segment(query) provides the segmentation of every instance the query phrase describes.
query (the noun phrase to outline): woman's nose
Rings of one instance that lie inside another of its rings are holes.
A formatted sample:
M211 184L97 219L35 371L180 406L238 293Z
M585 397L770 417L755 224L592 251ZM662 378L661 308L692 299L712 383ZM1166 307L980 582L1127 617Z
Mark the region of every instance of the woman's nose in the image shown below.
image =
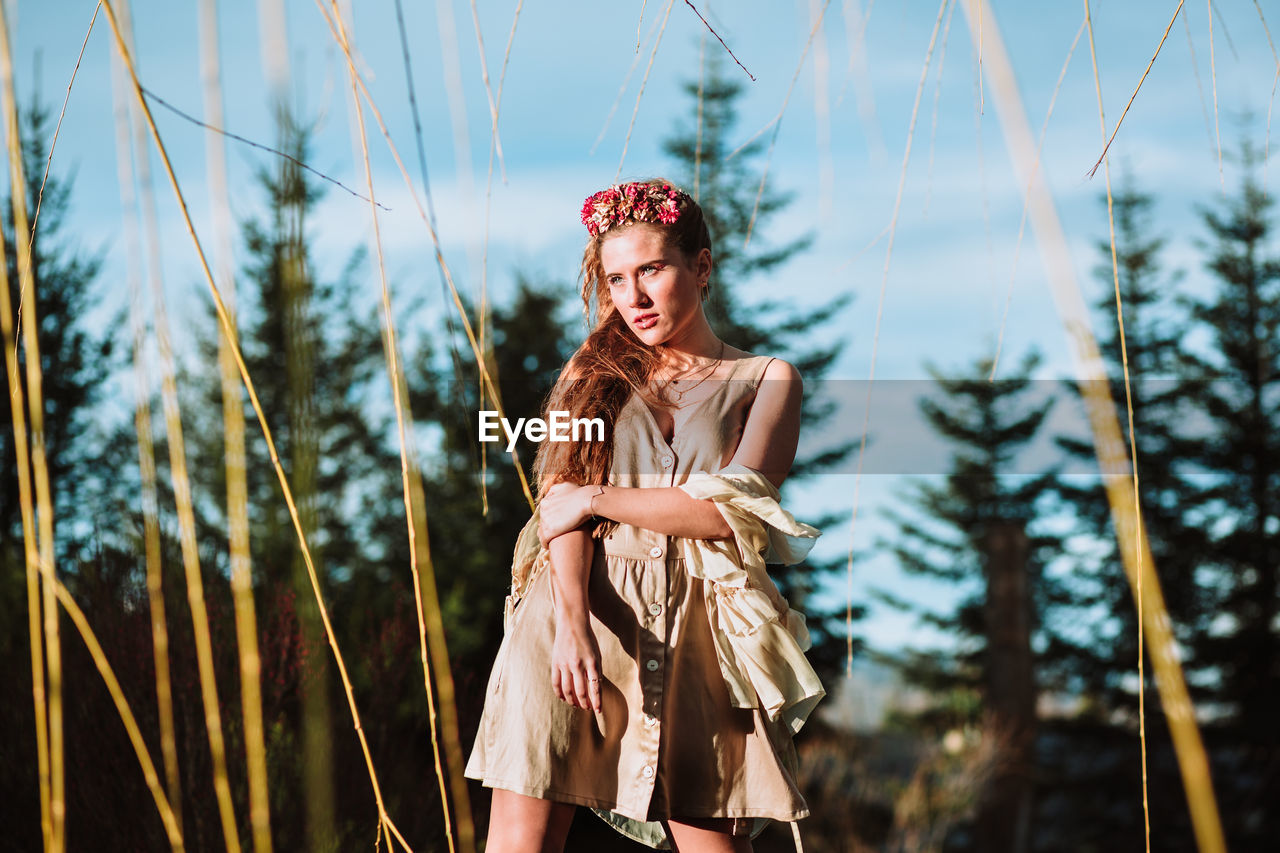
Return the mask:
M628 304L632 307L645 307L649 304L649 300L646 291L638 280L630 282L627 288L627 296Z

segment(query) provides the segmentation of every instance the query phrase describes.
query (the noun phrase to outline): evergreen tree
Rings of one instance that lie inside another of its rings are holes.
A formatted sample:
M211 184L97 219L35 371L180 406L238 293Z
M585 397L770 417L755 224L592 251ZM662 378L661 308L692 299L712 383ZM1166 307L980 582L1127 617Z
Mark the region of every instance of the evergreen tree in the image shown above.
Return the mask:
M957 587L962 596L952 610L937 611L879 589L876 596L952 637L955 651L909 649L900 661L906 680L942 698L923 710L915 723L938 734L953 727L979 724L978 711L985 711L985 732L1007 755L984 792L975 828L980 850L1012 850L1011 834L1019 819L1030 819L1030 767L1036 724L1037 668L1050 632L1044 616L1063 593L1045 568L1061 548L1061 536L1047 531L1042 520L1056 475L1055 470L1028 477L1008 474L1017 453L1036 437L1055 401L1027 400L1039 354L1027 355L1011 377L994 383L988 380L991 360L980 360L969 372L972 378L945 378L935 366L926 365L942 392L939 399L922 398L919 407L934 430L956 447L944 482L916 481L907 499L925 520L919 523L890 510L901 531L896 541L884 543L906 572Z
M403 509L378 313L373 299L360 299L360 285L372 277L358 252L335 282L322 279L313 260L310 221L321 191L296 161L307 162L309 130L282 111L279 147L295 160L280 159L257 175L267 201L265 218L247 220L242 227L246 258L239 282L238 337L293 495L323 593L348 662L359 655L357 644L376 634L400 601L411 601ZM284 638L264 632L263 648L297 641L295 669L287 685L289 701L264 710L273 769L272 831L280 845L318 850L344 848L348 832L363 832L365 790L344 769L358 747L343 719L349 715L338 693L330 651L294 527L263 436L245 395L246 442L250 535L254 579L261 585L260 626L283 620ZM207 336L199 340L199 371L189 384L199 388L200 399L188 405L192 460L200 460L201 504L208 520L206 547L211 565L226 566L225 468L222 441L222 395L216 359L216 321L210 309ZM377 690L376 674L370 667L352 667L356 690Z
M1205 515L1211 539L1199 554L1201 586L1212 594L1207 606L1215 618L1198 640L1196 659L1217 672L1212 696L1241 740L1239 766L1223 766L1216 774L1222 802L1234 804L1226 819L1229 844L1242 848L1261 845L1275 836L1279 820L1271 805L1280 795L1280 775L1275 772L1274 756L1280 751L1280 736L1273 722L1280 709L1280 452L1280 261L1274 245L1273 203L1256 180L1257 154L1246 140L1240 157L1241 181L1238 191L1202 215L1211 240L1207 268L1216 280L1217 288L1209 298L1187 298L1186 305L1213 342L1210 355L1188 354L1188 359L1202 374L1214 377L1195 401L1209 423L1189 460L1212 478Z
M90 327L91 316L99 300L94 288L101 264L101 252L85 252L65 229L74 175L66 179L54 171L45 185L35 236L31 243L33 294L21 294L11 197L5 197L3 220L10 302L16 317L23 298L36 299L39 318L38 337L42 364L46 455L54 501L56 558L60 564L87 543L95 520L86 499L91 485L111 479L100 464L97 449L104 439L96 427L94 410L113 366L111 333ZM0 451L5 461L0 472L0 561L22 571L21 529L12 424L7 421L0 433ZM29 218L34 218L44 173L49 131L49 111L37 101L22 113L22 156L26 183L25 192ZM9 396L9 377L0 377L0 388ZM21 334L17 335L20 365L24 348ZM22 373L24 399L30 400ZM103 322L109 331L115 324Z
M1151 197L1127 184L1113 199L1116 240L1116 267L1122 303L1144 528L1177 638L1188 650L1205 627L1206 602L1194 574L1209 544L1205 525L1196 522L1197 507L1203 503L1198 482L1188 468L1186 427L1196 393L1205 386L1180 355L1187 329L1170 314L1172 282L1162 273L1160 259L1164 238L1150 235ZM1119 711L1136 724L1137 695L1128 681L1135 671L1137 656L1137 605L1125 573L1105 489L1098 479L1064 479L1057 488L1072 507L1091 543L1088 551L1072 555L1071 602L1059 609L1064 628L1049 653L1062 687L1088 697L1099 720ZM1099 261L1094 273L1105 289L1095 304L1101 351L1107 365L1110 395L1127 442L1128 417L1119 326L1116 320L1115 291L1109 239L1098 243ZM1096 468L1096 455L1091 441L1061 436L1055 441L1086 468ZM1064 389L1081 399L1078 384L1064 381ZM1194 673L1196 662L1186 658L1183 669Z
M791 203L792 197L767 185L756 206L761 174L758 164L765 143L755 140L729 159L742 85L726 75L726 63L717 51L711 51L700 80L687 81L683 87L692 100L690 116L664 143L664 150L676 163L683 186L693 194L704 211L715 251L710 296L705 306L710 323L721 338L744 350L780 356L794 364L806 383L802 417L804 435L812 439L835 410L834 402L818 393L846 342L834 333L835 342L827 345L814 344L814 331L827 327L852 298L846 294L834 297L815 309L803 310L783 299L750 300L751 285L779 275L786 262L812 245L812 234L775 246L769 240L771 220ZM840 671L845 655L845 608L837 603L824 606L809 595L825 583L842 583L846 562L810 560L798 567L773 567L773 577L792 604L806 612L815 644L808 654L827 681ZM842 462L852 451L856 443L850 439L797 458L786 483L795 483ZM808 521L823 530L838 524L843 517L835 513ZM864 608L856 607L855 618L861 619Z

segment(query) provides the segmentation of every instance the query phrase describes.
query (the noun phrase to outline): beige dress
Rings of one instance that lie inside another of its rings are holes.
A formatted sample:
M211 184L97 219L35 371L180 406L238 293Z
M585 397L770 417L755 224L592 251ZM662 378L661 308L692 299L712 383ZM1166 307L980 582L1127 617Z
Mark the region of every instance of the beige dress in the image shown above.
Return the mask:
M570 706L554 696L549 675L556 623L549 571L535 567L523 585L517 568L518 604L509 600L507 631L491 673L483 715L466 774L490 786L540 798L588 806L627 835L660 849L670 847L660 819L735 817L754 834L770 819L794 821L809 813L797 786L792 733L800 724L743 704L760 705L745 678L732 679L722 624L735 631L718 608L702 569L701 543L622 524L596 542L588 586L591 624L601 650L603 711L599 714ZM724 469L734 454L759 383L770 358L750 355L734 362L729 377L682 415L679 430L667 444L648 405L634 394L621 411L615 430L611 485L669 488ZM765 575L761 559L753 590L777 630L777 614L803 628L803 618L788 608ZM823 692L814 675L794 693L802 698L800 722ZM536 544L536 514L521 536L516 555ZM766 648L751 653L767 667L786 657ZM801 646L791 650L793 669L807 669ZM768 634L749 625L737 632L757 641Z

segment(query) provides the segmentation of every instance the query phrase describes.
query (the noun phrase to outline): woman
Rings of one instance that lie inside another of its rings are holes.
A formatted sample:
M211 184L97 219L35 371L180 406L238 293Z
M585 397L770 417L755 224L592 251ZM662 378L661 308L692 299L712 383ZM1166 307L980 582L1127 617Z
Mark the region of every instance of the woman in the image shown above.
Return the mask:
M487 851L561 851L576 805L587 805L622 832L653 847L686 851L745 851L768 819L794 821L809 814L796 785L792 736L824 692L802 652L809 642L801 614L789 610L765 571L765 561L795 563L802 559L819 532L796 521L777 504L778 491L794 459L799 434L801 379L783 360L745 353L718 339L702 311L713 267L710 239L701 209L691 197L661 179L613 186L588 198L581 214L590 236L582 263L584 307L595 314L591 333L569 362L548 399L547 409L605 421L605 441L542 442L535 465L541 499L516 548L506 636L497 657L468 774L494 789Z

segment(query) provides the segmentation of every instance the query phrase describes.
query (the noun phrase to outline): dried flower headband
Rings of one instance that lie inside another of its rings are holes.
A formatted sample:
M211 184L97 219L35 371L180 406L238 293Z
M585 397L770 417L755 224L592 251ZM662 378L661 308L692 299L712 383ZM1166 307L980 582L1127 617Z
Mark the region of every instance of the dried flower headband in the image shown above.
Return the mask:
M690 199L687 194L667 184L660 185L643 182L634 182L613 186L594 194L585 200L581 213L581 219L593 238L613 227L632 222L655 222L667 225L677 222L681 213L681 205Z

